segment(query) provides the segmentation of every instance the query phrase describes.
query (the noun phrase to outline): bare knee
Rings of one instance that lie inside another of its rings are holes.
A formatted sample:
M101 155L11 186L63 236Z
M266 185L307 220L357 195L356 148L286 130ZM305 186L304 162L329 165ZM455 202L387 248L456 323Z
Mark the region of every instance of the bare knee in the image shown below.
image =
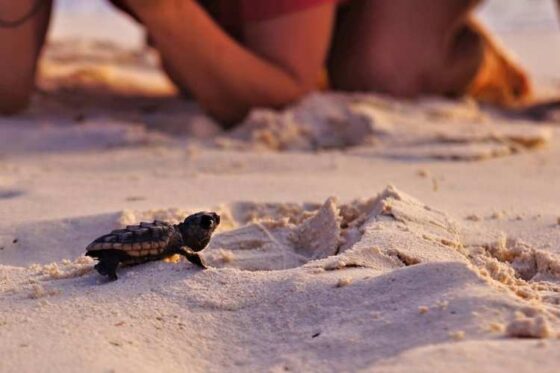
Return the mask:
M464 90L476 72L481 59L482 44L478 34L464 26L472 9L480 0L431 0L427 2L419 2L410 0L390 1L379 1L364 0L348 12L337 28L329 63L330 76L333 87L344 90L371 90L401 96L413 96L425 93L434 94L444 94Z
M423 43L417 40L413 45L387 42L377 47L372 48L369 53L344 59L335 66L331 73L334 87L343 90L377 91L401 97L412 97L424 94L449 95L463 95L476 75L482 63L484 56L484 40L476 29L468 25L464 25L449 33L449 39L447 43L442 45L426 36Z
M0 28L0 115L9 115L17 113L23 110L28 106L33 88L36 66L45 37L49 22L52 4L52 0L42 0L37 12L19 26L11 28ZM2 11L7 13L7 19L16 19L30 10L35 2L34 0L3 2Z
M332 56L329 66L329 77L331 85L335 89L346 91L373 91L403 97L410 97L418 95L424 90L425 69L421 61L414 61L414 52L393 43L392 47L370 46L369 50L356 51L355 53L346 53Z

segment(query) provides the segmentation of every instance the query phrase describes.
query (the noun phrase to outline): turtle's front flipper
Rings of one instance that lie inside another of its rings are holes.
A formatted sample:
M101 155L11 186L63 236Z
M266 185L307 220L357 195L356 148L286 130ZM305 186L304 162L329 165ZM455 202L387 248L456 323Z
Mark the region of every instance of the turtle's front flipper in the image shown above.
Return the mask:
M113 255L105 255L99 258L99 263L96 264L94 268L102 275L107 275L112 282L118 279L116 272L119 264L119 258Z
M187 260L203 269L207 269L206 263L205 262L203 258L198 254L185 247L181 247L176 250L177 253L184 256Z

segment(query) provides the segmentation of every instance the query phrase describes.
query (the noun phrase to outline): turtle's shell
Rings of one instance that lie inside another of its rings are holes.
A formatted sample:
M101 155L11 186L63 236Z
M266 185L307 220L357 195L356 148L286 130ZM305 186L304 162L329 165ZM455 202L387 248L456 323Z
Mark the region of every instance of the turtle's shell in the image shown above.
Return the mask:
M155 220L151 223L147 223L143 222L138 225L132 225L122 229L115 230L94 240L86 249L88 253L93 251L110 250L120 250L131 256L139 257L144 256L161 254L168 246L172 238L176 231L173 225L165 222Z

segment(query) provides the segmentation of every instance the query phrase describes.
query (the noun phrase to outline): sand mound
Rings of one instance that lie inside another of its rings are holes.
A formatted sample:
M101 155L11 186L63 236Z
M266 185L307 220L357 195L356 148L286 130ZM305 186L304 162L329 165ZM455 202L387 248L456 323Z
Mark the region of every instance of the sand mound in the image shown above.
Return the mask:
M38 362L22 356L32 350L43 362L66 370L82 366L98 369L111 369L126 361L128 368L144 371L157 370L260 370L266 368L296 370L337 369L382 368L389 357L405 354L394 369L411 365L418 353L452 355L461 352L463 339L492 340L499 336L543 338L557 337L559 324L560 259L515 240L489 234L470 243L469 226L458 223L447 214L426 205L391 186L374 198L340 205L331 197L321 205L239 203L220 207L226 223L203 254L214 268L202 272L181 260L175 263L159 262L121 269L121 279L109 284L92 270L92 260L63 261L25 267L0 266L0 275L2 350L22 359L14 359L24 371ZM187 211L171 210L128 211L105 217L103 223L116 226L159 217L179 222ZM499 344L499 353L518 351L519 343ZM102 223L88 220L91 237L101 233ZM48 344L34 341L46 333L55 335ZM486 355L479 354L477 364L484 364ZM438 366L437 361L425 360L426 366ZM91 358L91 349L104 359ZM67 231L77 230L75 225L66 227ZM151 353L159 359L145 359ZM58 237L65 237L61 226ZM7 371L15 367L2 365Z
M549 127L512 119L512 115L483 109L471 101L451 101L429 98L408 102L400 101L379 95L322 93L311 95L282 112L260 109L253 110L247 119L232 131L224 133L214 121L202 113L195 103L178 97L176 90L160 69L157 55L149 49L132 51L109 43L78 41L60 41L49 46L42 61L39 85L41 89L25 118L47 120L46 136L56 138L46 144L84 143L80 139L87 135L100 137L99 141L90 140L88 144L99 143L98 147L120 145L126 137L128 143L176 142L176 137L210 141L214 145L224 149L277 151L311 151L333 149L344 149L357 156L406 159L478 160L505 156L542 147L551 141L552 133ZM54 119L60 120L61 116L69 123L78 122L80 127L52 128ZM34 136L22 132L14 135L27 141ZM28 148L44 149L37 145L24 144ZM122 127L130 122L130 130ZM175 136L163 136L160 132Z
M267 110L254 110L248 119L231 133L219 139L216 143L225 148L288 151L299 151L359 147L358 151L353 149L350 154L395 158L465 160L478 160L508 155L540 147L549 142L552 135L551 129L523 122L513 122L504 118L492 117L471 101L455 102L438 99L426 99L408 103L376 95L357 95L317 94L307 97L300 103L282 112Z
M445 213L437 210L392 187L389 187L377 196L368 200L359 200L346 204L338 204L334 198L329 198L321 205L238 203L215 208L222 216L222 223L208 248L202 253L212 266L256 271L279 270L302 266L327 270L354 267L366 267L384 271L425 263L440 263L457 262L466 265L492 285L511 292L521 298L556 305L560 305L560 258L551 253L535 249L516 238L508 238L502 233L489 231L481 237L480 232L458 222ZM193 211L175 208L140 211L125 210L119 213L94 217L67 219L57 222L37 222L16 226L12 233L14 250L5 247L0 254L4 263L15 265L46 262L50 258L62 255L79 255L88 243L103 232L143 221L162 220L178 223ZM44 250L43 247L57 247L57 250Z

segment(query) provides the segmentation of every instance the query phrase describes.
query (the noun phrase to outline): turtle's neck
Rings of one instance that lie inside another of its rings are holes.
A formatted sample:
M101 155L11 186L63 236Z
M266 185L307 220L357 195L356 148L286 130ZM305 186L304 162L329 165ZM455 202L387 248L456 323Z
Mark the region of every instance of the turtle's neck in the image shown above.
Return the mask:
M185 244L182 233L181 226L183 226L185 224L181 222L182 223L175 224L173 225L174 231L172 239L173 240L182 246L186 245Z

